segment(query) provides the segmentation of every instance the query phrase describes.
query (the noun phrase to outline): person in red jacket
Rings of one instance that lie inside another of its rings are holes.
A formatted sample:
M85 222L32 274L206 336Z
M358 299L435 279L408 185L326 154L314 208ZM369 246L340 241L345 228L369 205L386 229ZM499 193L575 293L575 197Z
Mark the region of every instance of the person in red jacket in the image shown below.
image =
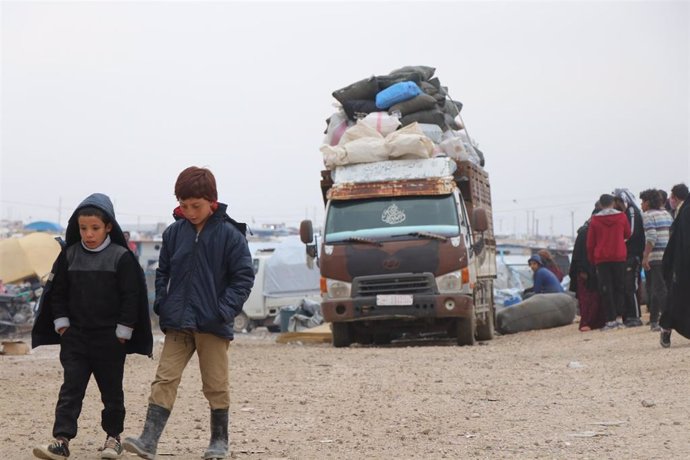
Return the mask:
M627 254L626 241L631 235L630 225L624 213L614 209L614 197L608 194L604 194L598 199L603 209L591 218L590 225L587 235L587 253L589 261L595 266L599 283L600 294L606 314L606 324L602 330L616 329L623 326L622 320L624 304L624 292L625 266Z

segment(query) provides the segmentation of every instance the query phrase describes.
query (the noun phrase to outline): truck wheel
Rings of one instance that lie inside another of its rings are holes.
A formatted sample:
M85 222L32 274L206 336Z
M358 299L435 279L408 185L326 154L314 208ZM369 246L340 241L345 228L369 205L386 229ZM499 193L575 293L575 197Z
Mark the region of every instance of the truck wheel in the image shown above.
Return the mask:
M467 345L474 345L476 342L475 338L476 328L476 318L473 313L470 317L457 319L456 328L457 335L456 340L458 345L462 346Z
M331 324L332 328L333 346L337 348L345 347L349 347L352 341L350 325L344 322L335 322Z
M252 328L252 322L244 312L242 312L236 316L234 320L233 329L235 333L249 332Z
M477 326L477 339L481 341L491 340L494 338L495 324L495 308L492 306L489 311L485 313L486 319L484 323Z

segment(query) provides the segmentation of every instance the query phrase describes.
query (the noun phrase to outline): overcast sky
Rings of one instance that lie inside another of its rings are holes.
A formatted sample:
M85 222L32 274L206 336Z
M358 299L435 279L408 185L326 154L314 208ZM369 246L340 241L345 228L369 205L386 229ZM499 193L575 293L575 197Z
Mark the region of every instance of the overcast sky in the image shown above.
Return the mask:
M302 218L324 218L318 178L323 165L320 150L326 118L334 111L332 91L371 75L381 75L404 65L431 65L454 99L464 102L462 115L469 132L483 150L491 179L496 232L525 232L528 218L538 220L540 233L571 234L572 218L576 228L586 219L598 195L625 186L636 194L649 187L669 188L679 182L690 183L689 2L385 2L56 2L2 1L2 123L0 210L1 219L66 221L76 205L91 192L106 192L114 201L119 221L134 229L137 223L169 222L175 203L173 188L178 172L190 165L208 166L217 176L220 200L228 203L231 216L250 223L284 222L295 226Z

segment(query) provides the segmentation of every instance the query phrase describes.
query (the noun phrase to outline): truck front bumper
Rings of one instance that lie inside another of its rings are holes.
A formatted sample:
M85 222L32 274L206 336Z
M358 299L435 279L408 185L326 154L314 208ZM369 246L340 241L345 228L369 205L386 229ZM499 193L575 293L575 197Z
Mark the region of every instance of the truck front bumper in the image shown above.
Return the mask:
M366 297L322 300L321 304L323 317L326 322L337 322L359 320L413 319L424 318L457 318L470 317L474 315L473 300L469 295L446 295L442 294L434 295L420 295L414 294L412 305L378 305L376 296Z

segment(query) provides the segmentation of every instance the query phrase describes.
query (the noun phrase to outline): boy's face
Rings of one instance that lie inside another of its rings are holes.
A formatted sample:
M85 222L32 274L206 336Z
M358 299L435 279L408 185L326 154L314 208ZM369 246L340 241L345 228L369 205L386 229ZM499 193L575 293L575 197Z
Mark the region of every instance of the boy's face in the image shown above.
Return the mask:
M179 200L180 207L186 219L190 221L198 229L200 229L213 212L211 206L211 201L203 198L187 198L189 199Z
M87 248L94 249L101 245L112 228L112 224L105 224L98 216L79 216L78 221L79 229L81 238Z

